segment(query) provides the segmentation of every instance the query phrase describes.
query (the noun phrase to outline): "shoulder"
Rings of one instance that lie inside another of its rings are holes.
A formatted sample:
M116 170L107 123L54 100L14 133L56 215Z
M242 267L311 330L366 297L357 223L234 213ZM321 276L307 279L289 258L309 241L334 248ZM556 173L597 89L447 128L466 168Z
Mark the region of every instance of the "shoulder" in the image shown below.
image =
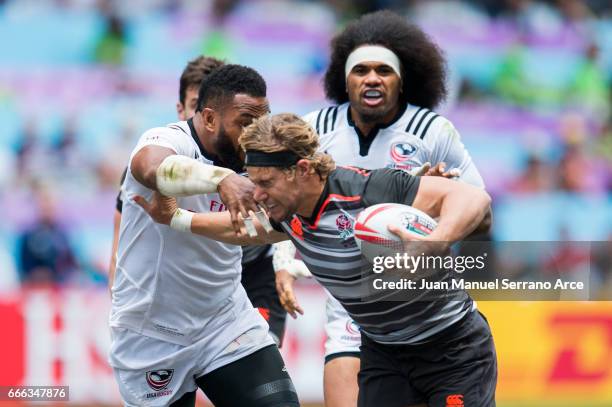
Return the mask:
M401 125L403 126L403 131L420 139L424 140L432 134L437 132L437 130L442 123L446 122L450 123L448 120L439 114L429 109L410 105L409 104L401 121Z
M327 182L330 194L335 194L345 196L354 196L359 195L367 183L371 171L353 166L339 166L329 173Z
M164 127L175 133L181 134L183 136L187 136L185 137L191 138L191 131L186 121L179 121L181 122L176 122L168 124Z
M309 113L302 118L313 127L319 136L322 136L333 131L337 128L342 116L340 113L346 109L346 104L330 106Z
M366 184L363 196L364 202L368 205L378 203L391 202L404 203L413 201L420 183L420 177L416 177L403 170L397 169L384 168L371 171L367 184Z
M141 137L141 141L148 142L155 141L159 139L163 139L180 141L182 139L187 139L191 137L189 129L186 125L186 122L177 122L178 123L171 123L165 126L161 127L157 127L151 128L147 130L143 133ZM185 123L185 127L181 125Z
M170 124L164 127L156 127L145 131L141 136L132 154L133 155L142 148L146 146L158 146L168 148L174 150L177 154L192 155L195 143L193 141L188 128L186 129L182 126L182 122Z
M410 174L406 171L400 169L390 168L381 168L370 171L368 183L371 184L376 184L378 183L383 184L387 182L394 182L398 180L409 180L417 177Z

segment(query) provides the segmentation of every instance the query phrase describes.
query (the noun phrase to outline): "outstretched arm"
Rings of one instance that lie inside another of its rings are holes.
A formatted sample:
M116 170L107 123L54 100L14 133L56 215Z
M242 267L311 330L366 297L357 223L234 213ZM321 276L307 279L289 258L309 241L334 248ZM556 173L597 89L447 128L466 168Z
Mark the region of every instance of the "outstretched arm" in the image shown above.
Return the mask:
M135 196L134 201L140 206L158 223L168 225L175 229L200 235L226 243L240 245L273 243L288 239L286 234L274 231L267 233L258 221L254 218L253 223L258 233L253 238L247 234L245 229L241 227L240 234L235 233L229 212L193 213L177 207L176 199L172 197L167 197L159 193L155 192L150 202L140 196Z
M249 211L259 211L258 207L252 196L254 186L250 180L235 173L229 169L202 163L192 158L175 153L172 149L156 145L146 145L135 154L131 161L130 169L135 179L147 188L158 191L167 196L185 196L212 193L218 192L223 202L230 212L234 229L237 234L240 229L240 214L243 218L248 216Z

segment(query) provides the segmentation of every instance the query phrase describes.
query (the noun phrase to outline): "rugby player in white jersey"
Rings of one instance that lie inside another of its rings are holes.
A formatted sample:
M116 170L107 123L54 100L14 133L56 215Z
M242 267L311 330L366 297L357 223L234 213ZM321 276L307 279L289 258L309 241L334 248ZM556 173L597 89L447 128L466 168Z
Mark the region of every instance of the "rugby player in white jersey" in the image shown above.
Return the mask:
M198 93L200 85L205 76L224 63L220 60L211 57L199 56L188 63L181 75L179 82L179 100L176 104L176 110L179 121L184 121L194 116L197 107ZM112 286L115 272L116 258L120 224L121 220L121 214L123 207L123 201L121 192L120 191L116 199L115 211L113 219L113 239L108 278L109 282L109 290ZM127 168L121 176L121 185L125 179Z
M402 16L386 11L365 15L349 25L332 40L331 47L331 60L325 76L325 89L327 98L339 104L309 113L303 118L315 128L320 137L321 150L331 155L336 163L370 169L385 167L424 172L433 164L427 175L460 176L460 180L484 189L483 180L450 121L432 111L445 97L445 60L440 50L418 27L409 24ZM339 303L330 297L327 306L324 381L326 407L352 407L356 406L360 338L359 329ZM284 306L293 316L303 312L293 291L294 276L287 270L279 270L276 275L277 290ZM283 251L277 251L276 256L282 255Z
M375 204L393 202L411 205L439 219L436 229L428 237L412 237L395 225L388 228L408 244L412 241L437 243L437 249L447 250L451 244L464 238L481 226L487 227L490 199L483 190L465 183L450 181L440 177L416 177L397 169L366 170L353 167L337 167L329 155L317 152L318 138L311 126L291 113L256 119L241 135L240 144L246 152L246 167L255 186L254 198L267 206L275 231L267 235L270 242L290 238L313 275L342 305L361 328L362 341L360 360L358 406L363 407L395 407L418 406L443 407L450 405L494 406L497 369L495 350L490 328L464 290L432 290L405 298L403 290L387 293L371 292L372 281L378 277L363 259L352 233L346 234L346 221L339 230L338 219L351 220L363 209ZM235 235L229 215L209 213L194 214L178 208L174 200L156 198L150 203L140 196L135 200L158 222L179 230L188 231L230 243L242 244L251 241L245 234Z
M281 304L275 289L275 275L272 263L272 249L270 245L243 246L241 281L253 306L257 308L267 322L270 327L270 333L277 344L281 346L285 329L286 313ZM177 117L181 121L185 121L193 117L196 112L199 88L203 80L215 69L223 65L223 61L211 57L199 56L188 63L181 75L179 82L179 100L176 104ZM112 287L115 268L115 261L123 201L121 192L118 193L115 206L113 244L109 272L109 287ZM217 209L225 208L225 203L213 200L212 205ZM125 171L120 182L123 183L125 176ZM222 194L221 199L229 197ZM252 200L248 195L245 200ZM233 199L230 193L229 199Z
M112 342L109 359L126 406L152 405L194 406L197 387L201 388L216 406L299 406L298 399L279 352L268 332L266 321L249 301L240 281L241 248L190 235L157 224L130 198L136 195L151 197L160 193L182 196L179 201L184 208L200 212L214 212L222 210L213 202L221 200L216 192L226 191L245 218L248 210L258 210L239 197L252 191L252 184L232 171L242 169L237 140L244 126L269 111L264 79L252 69L236 65L225 65L212 72L200 86L196 113L192 119L149 130L142 135L131 155L123 188L124 204L119 236L115 277L112 289L112 306L110 320ZM225 212L238 229L240 224L234 213ZM190 174L188 182L180 176Z

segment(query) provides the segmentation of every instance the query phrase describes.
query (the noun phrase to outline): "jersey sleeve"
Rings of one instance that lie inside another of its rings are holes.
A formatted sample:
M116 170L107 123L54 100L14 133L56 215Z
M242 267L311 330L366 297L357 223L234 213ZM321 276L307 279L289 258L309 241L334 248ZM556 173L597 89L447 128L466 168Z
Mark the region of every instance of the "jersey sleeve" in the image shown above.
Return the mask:
M187 135L175 130L165 127L157 127L146 131L140 138L131 155L131 159L141 149L146 146L159 146L173 150L177 154L191 156L191 150L192 150L190 142L187 138Z
M308 124L314 128L316 125L317 117L320 111L321 110L317 110L312 112L311 112L303 116L302 115L302 120L303 120L308 123Z
M383 203L398 203L408 205L412 204L416 196L420 182L420 177L413 176L402 170L394 169L378 169L371 172L365 185L362 197L363 203L367 206Z
M460 134L449 120L440 117L439 120L435 121L431 133L426 136L424 140L431 152L431 163L434 165L440 162L445 162L447 170L458 168L461 172L460 180L480 188L485 188L484 182L469 153L465 147L461 140Z

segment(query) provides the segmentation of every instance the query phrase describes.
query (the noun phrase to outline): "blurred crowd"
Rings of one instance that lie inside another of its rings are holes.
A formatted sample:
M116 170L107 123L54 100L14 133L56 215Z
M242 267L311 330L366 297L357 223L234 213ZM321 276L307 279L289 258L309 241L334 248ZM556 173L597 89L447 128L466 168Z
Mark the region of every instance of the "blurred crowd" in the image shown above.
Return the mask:
M499 240L609 240L612 235L612 133L610 84L612 80L612 3L604 0L504 0L445 1L357 0L304 1L172 0L5 0L0 2L0 115L5 128L0 141L0 201L10 216L0 227L0 288L12 288L21 281L36 284L56 283L103 284L110 251L113 203L130 150L143 130L177 120L174 108L178 95L178 78L185 63L201 53L256 67L268 81L272 110L304 114L325 103L320 79L327 65L329 39L340 26L362 13L390 7L423 27L439 44L448 57L452 93L441 111L455 123L494 197L497 219L493 237ZM521 223L531 222L531 236L515 225L520 216ZM601 261L602 274L611 273L609 261Z

